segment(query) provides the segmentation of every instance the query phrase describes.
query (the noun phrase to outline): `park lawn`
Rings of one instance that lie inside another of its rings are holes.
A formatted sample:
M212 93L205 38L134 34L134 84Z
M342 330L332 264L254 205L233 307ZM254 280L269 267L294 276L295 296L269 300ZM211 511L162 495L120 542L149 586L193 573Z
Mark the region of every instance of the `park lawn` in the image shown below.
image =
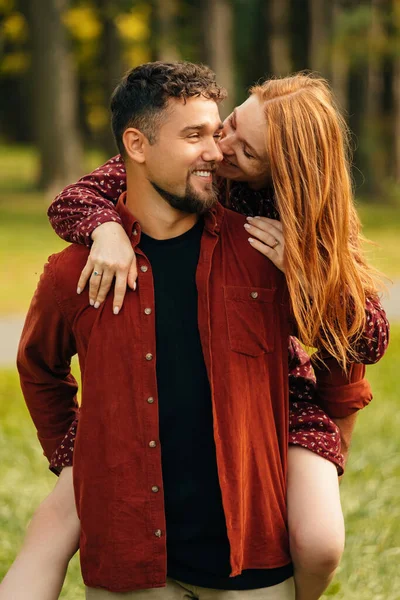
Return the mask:
M347 531L347 538L345 554L337 575L325 598L334 597L338 600L398 600L400 587L400 477L400 414L398 410L398 369L397 358L400 352L400 324L392 329L391 343L387 354L380 364L368 368L368 375L374 391L375 398L371 405L360 414L351 452L350 460L341 488ZM0 454L1 458L0 467L0 580L12 561L21 543L26 525L38 503L52 488L55 478L48 470L19 390L16 372L4 369L0 374ZM83 598L83 589L80 578L78 560L75 556L70 567L61 598L76 600Z
M48 221L46 213L51 199L33 190L37 169L37 155L32 148L12 146L6 147L0 145L0 279L1 283L0 304L0 315L25 313L27 309L48 256L63 249L66 245L53 231ZM91 152L86 157L83 173L92 170L104 160L98 152Z

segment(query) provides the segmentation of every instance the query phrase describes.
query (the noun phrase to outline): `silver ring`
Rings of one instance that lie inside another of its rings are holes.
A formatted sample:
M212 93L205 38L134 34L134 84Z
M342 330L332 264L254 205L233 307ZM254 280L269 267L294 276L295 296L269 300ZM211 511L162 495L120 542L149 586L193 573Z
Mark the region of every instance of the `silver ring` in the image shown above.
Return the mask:
M103 274L95 270L93 273L94 276L100 276Z

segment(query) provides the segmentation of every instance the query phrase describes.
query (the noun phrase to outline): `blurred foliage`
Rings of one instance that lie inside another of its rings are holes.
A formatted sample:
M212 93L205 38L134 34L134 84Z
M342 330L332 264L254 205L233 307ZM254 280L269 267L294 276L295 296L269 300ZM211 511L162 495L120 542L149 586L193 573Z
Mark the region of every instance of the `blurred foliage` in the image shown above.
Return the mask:
M310 39L312 29L323 33L318 51L323 59L322 74L334 82L335 60L345 64L346 80L341 82L347 96L346 107L351 127L357 139L356 166L366 174L363 197L372 196L388 179L398 187L400 180L400 152L395 140L400 128L399 101L394 95L400 71L395 65L400 59L400 0L320 0L325 12L325 21L315 22L311 0L288 0L289 12L284 33L290 52L293 70L308 69L313 64ZM135 65L164 56L162 28L168 26L169 44L175 54L185 60L208 61L221 77L213 61L217 46L212 40L210 49L205 47L211 16L209 7L220 5L224 0L170 0L164 3L157 0L69 0L63 19L68 32L78 83L79 124L86 144L114 152L110 143L108 106L110 91L124 72ZM32 38L28 7L29 0L0 0L0 114L0 141L35 143L30 91L34 83L31 79ZM275 43L267 8L280 0L225 0L233 16L233 28L228 41L233 50L233 73L234 89L228 90L237 104L245 98L247 88L261 77L275 75L271 63L271 44ZM105 62L105 52L109 51L107 43L107 23L114 26L118 41L119 60L111 77ZM167 5L173 7L171 15L167 15ZM362 178L356 173L357 184L362 184Z

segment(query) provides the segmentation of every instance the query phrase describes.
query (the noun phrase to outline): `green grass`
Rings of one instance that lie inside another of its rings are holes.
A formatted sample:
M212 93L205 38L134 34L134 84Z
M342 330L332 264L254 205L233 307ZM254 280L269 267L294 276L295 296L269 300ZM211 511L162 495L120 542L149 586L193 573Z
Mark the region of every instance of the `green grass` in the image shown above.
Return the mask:
M57 237L49 224L46 214L50 199L33 190L37 169L37 156L33 149L25 147L0 147L0 279L1 283L0 300L0 314L25 313L28 307L44 264L50 254L60 251L66 244ZM89 170L100 164L103 160L99 153L89 153L83 171Z
M13 560L21 544L27 524L40 501L50 492L56 481L55 476L47 470L47 461L43 456L34 429L20 393L17 374L11 370L0 370L0 483L0 582ZM61 597L70 600L83 599L82 585L80 574L79 557L75 556L71 563Z
M368 376L374 391L374 400L370 406L360 413L352 447L348 468L342 482L341 489L347 532L346 550L338 573L326 596L342 600L399 600L400 572L398 567L400 552L400 420L398 408L398 371L397 358L400 353L400 325L393 328L390 348L385 358L377 365L369 368ZM12 371L0 371L0 454L1 458L0 467L0 580L13 560L21 543L27 523L40 500L45 497L55 483L55 477L47 471L47 463L41 453L38 442L20 393L16 374ZM70 567L61 598L76 600L84 598L77 556Z
M375 204L364 204L358 206L358 210L363 226L363 234L374 244L366 244L365 249L366 255L371 263L390 278L394 280L400 280L400 245L399 241L400 223L400 205L395 206L391 206Z

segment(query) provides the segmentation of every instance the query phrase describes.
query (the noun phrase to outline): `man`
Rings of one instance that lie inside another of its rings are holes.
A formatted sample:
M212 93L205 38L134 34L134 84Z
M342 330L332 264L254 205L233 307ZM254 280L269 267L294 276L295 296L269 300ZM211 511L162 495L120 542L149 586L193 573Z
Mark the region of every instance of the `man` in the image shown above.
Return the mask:
M75 293L75 284L89 254L86 247L72 246L51 258L39 283L24 329L18 359L23 391L45 453L50 458L59 448L76 414L76 384L69 372L70 358L78 352L82 373L82 402L74 454L75 497L81 524L81 561L88 599L115 598L120 593L166 587L162 595L169 598L210 595L212 590L230 590L265 599L292 599L294 593L286 523L286 471L288 436L288 364L289 308L284 276L249 245L242 217L219 206L213 186L215 167L222 157L217 145L222 126L216 104L225 96L209 69L186 63L173 64L153 63L133 69L117 88L112 103L114 133L127 168L127 193L119 199L118 211L138 257L139 276L137 293L129 293L117 320L110 309L111 297L96 312L90 308L86 297Z
M213 183L216 164L222 158L216 142L222 129L217 104L225 95L208 69L188 64L169 66L155 64L136 68L119 84L112 101L114 133L127 162L127 196L119 201L119 211L137 253L139 264L138 292L129 294L117 323L110 310L93 311L83 295L77 297L74 285L88 255L87 248L72 246L50 259L36 293L20 347L19 364L25 396L46 454L51 457L74 418L76 386L69 374L69 358L78 351L82 373L82 404L74 460L75 491L81 526L81 562L89 598L97 598L96 587L120 592L164 586L166 579L166 513L168 526L168 576L177 579L186 573L194 584L229 589L234 575L237 589L270 588L278 597L291 598L292 583L285 514L285 481L287 434L287 369L288 309L283 275L248 245L242 217L217 205ZM233 257L239 247L242 258L239 264ZM256 490L247 484L257 475Z

